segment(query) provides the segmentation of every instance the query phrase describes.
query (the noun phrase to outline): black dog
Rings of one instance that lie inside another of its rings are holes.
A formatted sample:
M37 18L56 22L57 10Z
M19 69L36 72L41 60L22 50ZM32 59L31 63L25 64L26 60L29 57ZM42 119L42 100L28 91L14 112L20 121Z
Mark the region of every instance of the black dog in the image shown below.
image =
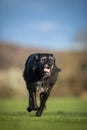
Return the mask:
M29 107L27 109L30 113L33 110L37 110L36 115L37 116L41 116L42 113L45 106L45 104L48 98L52 88L55 83L57 79L58 73L60 70L55 64L55 57L54 59L53 54L41 53L43 54L39 53L35 53L37 54L33 54L29 56L26 62L24 72L23 74L29 94ZM36 91L38 87L40 91L40 107L37 106L36 97Z

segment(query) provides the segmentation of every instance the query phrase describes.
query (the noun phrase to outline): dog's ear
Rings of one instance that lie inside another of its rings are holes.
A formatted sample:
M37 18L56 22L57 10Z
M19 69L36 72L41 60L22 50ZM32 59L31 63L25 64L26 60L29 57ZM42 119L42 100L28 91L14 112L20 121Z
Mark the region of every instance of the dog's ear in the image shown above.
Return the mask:
M55 59L55 58L53 54L49 54L54 58L54 64L56 60Z
M62 71L61 70L58 66L58 72Z
M49 54L52 56L53 58L53 54Z
M39 60L39 55L37 53L34 57L34 60L37 61Z

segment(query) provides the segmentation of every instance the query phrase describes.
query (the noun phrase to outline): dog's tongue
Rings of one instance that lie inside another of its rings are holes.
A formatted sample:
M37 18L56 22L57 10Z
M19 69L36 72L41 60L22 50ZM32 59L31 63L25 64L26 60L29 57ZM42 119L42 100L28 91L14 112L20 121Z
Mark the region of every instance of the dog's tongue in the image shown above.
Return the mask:
M50 69L48 68L44 68L44 71L48 73L50 72Z

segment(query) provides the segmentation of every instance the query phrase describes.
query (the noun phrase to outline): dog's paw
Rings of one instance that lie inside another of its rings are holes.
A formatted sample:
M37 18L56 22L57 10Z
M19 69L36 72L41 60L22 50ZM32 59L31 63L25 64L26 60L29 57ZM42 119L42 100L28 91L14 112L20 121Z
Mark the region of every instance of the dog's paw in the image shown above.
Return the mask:
M28 112L31 112L33 109L33 111L37 111L38 109L38 107L32 108L34 107L29 106L27 109Z
M40 110L38 110L35 115L35 116L39 116L38 117L42 115L42 111Z
M35 116L40 117L42 115L40 113L36 113Z
M27 111L30 112L32 111L32 107L27 107Z

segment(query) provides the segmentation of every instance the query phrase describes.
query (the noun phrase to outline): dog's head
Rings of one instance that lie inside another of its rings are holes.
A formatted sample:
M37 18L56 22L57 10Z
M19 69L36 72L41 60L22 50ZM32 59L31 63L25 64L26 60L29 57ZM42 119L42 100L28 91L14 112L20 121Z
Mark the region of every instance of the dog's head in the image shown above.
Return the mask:
M49 75L51 74L55 66L55 59L53 55L54 54L49 54L45 53L47 54L36 54L34 57L34 59L36 63L38 69L41 74L44 75L46 74ZM59 71L60 71L59 67L58 70Z

